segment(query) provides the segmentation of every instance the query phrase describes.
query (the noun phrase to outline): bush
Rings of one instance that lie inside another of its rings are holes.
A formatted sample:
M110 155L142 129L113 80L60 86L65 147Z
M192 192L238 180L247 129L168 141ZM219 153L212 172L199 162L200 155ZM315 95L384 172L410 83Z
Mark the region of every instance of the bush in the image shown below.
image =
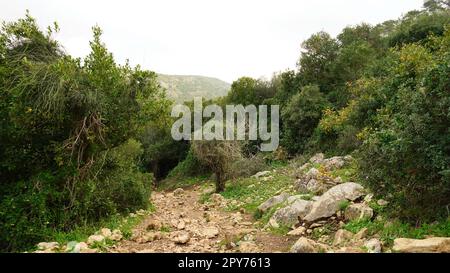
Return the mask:
M282 128L283 130L281 138L281 144L290 154L301 153L304 151L307 142L313 133L322 116L322 112L327 108L328 102L317 86L307 86L303 88L301 92L293 96L291 100L286 107L282 109L281 114Z
M55 231L67 231L77 227L95 223L100 219L120 213L126 213L147 207L153 178L151 174L141 173L138 168L137 161L142 153L141 143L131 140L116 148L104 152L85 179L75 181L69 188L66 176L44 172L28 181L21 181L15 184L2 198L0 205L0 248L4 250L16 251L30 249L36 242L51 240Z
M436 50L434 55L424 47L417 45L407 46L398 53L400 61L393 79L386 82L385 87L392 88L391 83L400 83L401 87L377 116L376 128L369 131L360 152L360 175L373 192L380 196L387 196L391 202L392 213L405 219L413 221L435 219L446 215L450 199L450 147L449 130L450 118L449 114L450 104L449 90L450 86L450 31L446 31L445 37L433 39L433 46Z

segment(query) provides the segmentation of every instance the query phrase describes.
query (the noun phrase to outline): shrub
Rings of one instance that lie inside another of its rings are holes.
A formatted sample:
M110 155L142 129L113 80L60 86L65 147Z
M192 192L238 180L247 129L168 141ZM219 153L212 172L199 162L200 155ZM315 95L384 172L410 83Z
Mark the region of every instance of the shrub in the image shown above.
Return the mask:
M450 117L448 113L450 106L450 80L448 76L450 72L450 31L447 31L445 37L433 39L433 47L437 49L433 55L424 47L417 45L407 46L399 52L400 61L396 73L390 81L386 82L386 87L391 88L390 82L399 83L401 87L377 116L376 127L369 131L360 152L360 171L361 177L371 189L378 195L390 197L392 213L400 217L413 221L435 219L446 214L450 199L450 145L449 132Z

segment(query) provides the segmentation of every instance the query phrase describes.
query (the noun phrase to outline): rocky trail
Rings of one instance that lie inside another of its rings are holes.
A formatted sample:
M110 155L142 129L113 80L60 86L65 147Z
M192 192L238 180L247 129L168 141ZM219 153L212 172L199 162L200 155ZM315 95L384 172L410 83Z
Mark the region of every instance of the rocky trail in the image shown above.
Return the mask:
M202 205L199 201L201 194L206 191L197 186L185 190L179 189L172 192L153 192L152 197L152 203L156 206L156 211L146 217L142 223L134 229L132 239L122 241L110 249L110 252L129 253L186 253L199 252L203 253L232 252L287 252L294 242L293 238L273 234L258 228L259 223L254 221L251 215L240 212L229 212L225 210L226 200L216 193L211 196L211 203Z
M257 212L266 218L258 221L241 207L238 211L227 209L237 204L243 204L242 200L231 200L213 192L214 188L195 185L185 189L179 188L173 191L157 191L152 193L151 202L155 208L151 212L143 210L130 214L131 218L139 215L141 221L124 237L121 230L104 228L89 237L86 242L70 242L61 247L57 242L43 242L37 245L37 253L60 252L70 252L93 253L98 252L121 253L262 253L284 252L299 253L364 253L417 252L450 252L450 238L426 236L422 239L396 238L390 245L383 240L381 232L392 224L377 212L390 203L382 199L377 199L360 184L353 182L345 181L339 176L335 177L331 175L333 171L341 169L352 162L351 156L326 158L322 154L317 154L301 167L294 167L295 172L290 177L297 179L288 180L291 185L282 187L282 191L258 204ZM251 177L252 183L246 189L269 187L266 183L279 173L275 170L258 173ZM363 223L367 225L351 231L345 226L349 223ZM370 231L367 223L375 223ZM206 196L210 197L207 202L201 202Z

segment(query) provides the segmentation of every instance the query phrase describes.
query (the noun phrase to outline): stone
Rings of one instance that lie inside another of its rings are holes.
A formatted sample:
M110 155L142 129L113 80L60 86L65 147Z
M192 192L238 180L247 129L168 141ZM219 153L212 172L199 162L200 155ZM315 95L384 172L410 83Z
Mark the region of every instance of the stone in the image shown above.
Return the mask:
M161 229L163 225L160 220L153 219L146 222L146 228L144 228L148 231L153 230L161 230Z
M331 158L323 160L323 166L328 170L333 170L342 168L345 164L346 163L343 157L339 156L336 156Z
M51 251L57 250L59 247L59 243L57 242L42 242L37 244L37 248L40 250L44 250Z
M393 251L397 252L408 253L450 253L450 238L440 237L431 237L433 238L421 239L423 240L415 239L399 238L394 240Z
M259 172L252 176L252 177L257 178L259 178L267 176L272 172L268 171L261 171L263 172Z
M112 234L111 230L108 228L103 228L100 230L100 234L106 238L109 238Z
M311 210L303 219L308 222L312 222L322 218L327 218L333 216L339 209L339 205L342 201L347 200L353 201L360 197L364 195L364 188L360 185L356 183L349 182L334 186L322 195L317 201L313 203Z
M296 242L290 249L290 253L314 253L325 252L329 249L328 248L327 246L316 242L307 238L303 237L300 237Z
M174 233L172 240L175 244L187 244L190 240L191 237L189 233L187 232L181 231Z
M201 232L203 236L209 239L211 239L217 237L219 234L219 229L216 227L205 227L207 228L203 228Z
M390 203L389 202L382 199L379 199L377 202L378 205L381 206L386 206Z
M364 249L357 247L352 246L348 247L343 247L336 251L335 253L351 253L355 254L360 253L366 253L366 251L362 250Z
M112 235L108 238L114 241L118 241L122 240L123 236L121 231L117 229L116 229L112 231Z
M298 171L300 172L298 173L302 173L312 166L311 163L306 163L300 167Z
M287 226L289 227L297 223L298 223L299 219L307 215L311 209L313 202L304 200L298 200L290 205L286 207L280 209L275 212L271 219L273 219L279 225Z
M244 241L246 242L240 242L239 245L239 252L244 253L258 253L259 251L259 249L257 245L253 242L249 241Z
M180 196L184 194L184 190L181 188L177 188L177 189L173 191L173 195L176 196Z
M366 219L370 219L373 217L374 213L372 208L371 208L367 205L363 203L359 203L361 204L352 204L347 207L344 214L346 220L350 221L355 220Z
M337 245L342 245L348 242L353 239L354 234L351 232L343 229L339 229L335 234L333 244L334 245L339 246Z
M302 226L300 227L299 227L287 233L287 235L292 236L301 236L305 234L306 230L306 228Z
M102 235L93 235L89 236L89 237L87 242L89 246L90 245L91 245L95 243L100 243L104 241L105 239L106 238Z
M290 196L288 193L283 193L281 194L270 198L259 206L258 209L260 212L264 213L271 208L282 203L286 201Z
M317 154L310 158L309 162L314 164L318 164L322 163L325 157L323 153L317 153Z
M365 243L364 245L367 249L369 253L381 253L382 248L381 243L378 239L374 238Z
M354 239L357 240L361 240L367 237L368 235L368 229L366 228L362 228L360 231L355 234Z
M185 229L186 225L185 221L182 220L178 222L177 228L178 230L182 230Z
M143 235L143 236L136 239L136 242L141 243L141 244L144 243L150 242L162 239L164 237L162 233L160 232L147 232L147 233Z
M226 202L223 196L219 194L215 193L210 196L210 198L211 202L215 205L219 205L220 206L224 204Z

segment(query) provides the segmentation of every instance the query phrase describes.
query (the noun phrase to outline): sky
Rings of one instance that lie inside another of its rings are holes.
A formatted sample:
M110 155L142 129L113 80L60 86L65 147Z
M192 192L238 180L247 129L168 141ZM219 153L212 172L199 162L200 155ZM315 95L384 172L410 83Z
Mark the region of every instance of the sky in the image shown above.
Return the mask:
M325 31L335 36L346 26L359 24L363 22L375 24L392 19L396 19L408 11L421 8L424 0L128 0L124 1L108 0L0 0L0 20L11 21L23 17L27 8L43 29L57 21L61 31L55 37L64 47L67 52L75 57L85 57L89 52L89 42L92 37L91 27L98 24L103 30L103 40L118 62L123 64L127 58L132 65L140 64L143 68L165 74L210 76L231 82L242 76L248 76L256 78L270 77L273 73L295 68L301 49L301 42L317 31Z

